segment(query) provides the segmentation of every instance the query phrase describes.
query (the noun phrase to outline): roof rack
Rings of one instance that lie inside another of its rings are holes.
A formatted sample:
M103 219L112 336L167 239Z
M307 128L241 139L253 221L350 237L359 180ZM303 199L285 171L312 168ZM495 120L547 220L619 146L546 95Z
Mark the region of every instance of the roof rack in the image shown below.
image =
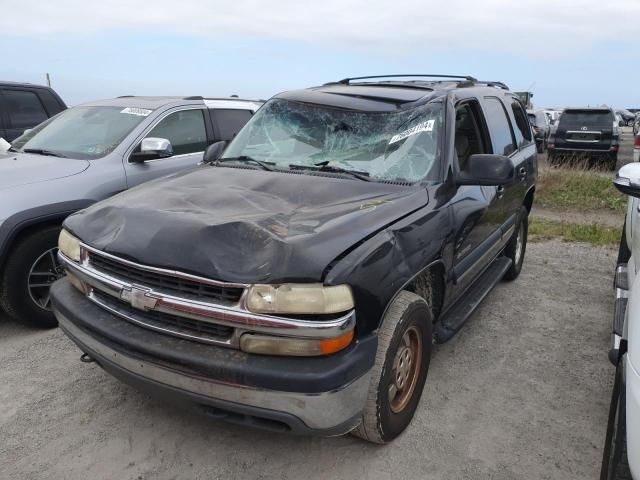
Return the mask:
M430 74L396 74L394 75L378 75L355 77L345 78L340 80L336 82L330 82L330 84L340 84L349 85L351 81L358 80L368 79L387 78L414 77L439 78L448 78L460 80L464 80L470 82L477 82L476 78L469 76L450 75Z
M504 90L509 90L509 88L505 83L498 81L490 81L478 80L474 83L479 84L483 84L492 87L496 87L500 88Z

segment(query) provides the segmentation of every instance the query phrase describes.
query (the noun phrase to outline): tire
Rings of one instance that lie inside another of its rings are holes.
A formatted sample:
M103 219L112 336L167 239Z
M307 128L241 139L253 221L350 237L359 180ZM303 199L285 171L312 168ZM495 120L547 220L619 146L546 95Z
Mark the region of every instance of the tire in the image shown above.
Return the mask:
M515 231L504 249L503 255L512 260L512 264L503 277L503 280L510 281L515 280L520 274L525 255L528 235L528 210L523 205L518 214L518 218Z
M407 291L402 291L392 302L385 315L378 336L378 347L369 390L360 425L351 433L360 438L378 444L388 443L402 433L411 422L420 399L426 379L431 355L433 317L427 304L422 297ZM412 362L404 363L407 340L409 336L412 346L417 341L421 342L420 353L415 355L421 363ZM404 388L399 388L395 379L402 377L402 372L397 371L397 365L412 365L407 380L400 385L404 384ZM397 389L391 398L391 387Z
M50 302L48 298L49 285L62 276L63 272L55 256L57 249L57 243L60 227L56 226L42 229L30 234L19 241L10 253L0 280L0 304L9 315L19 322L43 328L51 328L57 326L57 322L53 313L50 309ZM30 276L34 285L42 285L29 288L29 281ZM33 269L35 275L30 275Z
M626 429L626 396L623 371L622 370L623 360L620 360L617 366L610 407L600 479L603 480L632 480L629 468L627 454Z

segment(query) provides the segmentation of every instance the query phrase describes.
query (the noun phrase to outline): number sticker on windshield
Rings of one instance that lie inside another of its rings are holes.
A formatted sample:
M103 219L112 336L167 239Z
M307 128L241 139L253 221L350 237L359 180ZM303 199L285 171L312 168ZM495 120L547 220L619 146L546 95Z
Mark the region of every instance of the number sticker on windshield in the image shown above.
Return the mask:
M428 121L422 122L418 124L413 127L393 136L389 142L389 144L392 144L402 140L412 135L417 134L421 132L429 132L433 131L435 120L429 120Z
M151 110L133 107L127 107L120 111L120 113L146 117L147 116L153 111Z

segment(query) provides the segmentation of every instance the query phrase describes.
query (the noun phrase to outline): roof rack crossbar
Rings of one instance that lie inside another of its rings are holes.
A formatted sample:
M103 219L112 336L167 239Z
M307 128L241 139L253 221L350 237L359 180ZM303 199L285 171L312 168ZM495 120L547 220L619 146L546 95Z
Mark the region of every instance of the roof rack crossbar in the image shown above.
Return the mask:
M465 80L471 82L476 82L477 80L473 77L469 76L451 75L429 74L398 74L394 75L378 75L355 77L345 78L336 82L331 83L335 83L348 85L351 81L367 79L386 78L415 77L440 78L449 78L454 79Z

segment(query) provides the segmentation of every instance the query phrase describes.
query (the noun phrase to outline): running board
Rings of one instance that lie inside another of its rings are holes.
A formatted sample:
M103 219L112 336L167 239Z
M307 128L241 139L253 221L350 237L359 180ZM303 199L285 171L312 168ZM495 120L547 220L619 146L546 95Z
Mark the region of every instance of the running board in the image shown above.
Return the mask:
M504 257L497 257L489 266L474 282L452 308L447 311L437 322L434 334L434 339L436 343L443 343L449 340L463 325L469 318L482 301L502 278L512 263L511 259Z

